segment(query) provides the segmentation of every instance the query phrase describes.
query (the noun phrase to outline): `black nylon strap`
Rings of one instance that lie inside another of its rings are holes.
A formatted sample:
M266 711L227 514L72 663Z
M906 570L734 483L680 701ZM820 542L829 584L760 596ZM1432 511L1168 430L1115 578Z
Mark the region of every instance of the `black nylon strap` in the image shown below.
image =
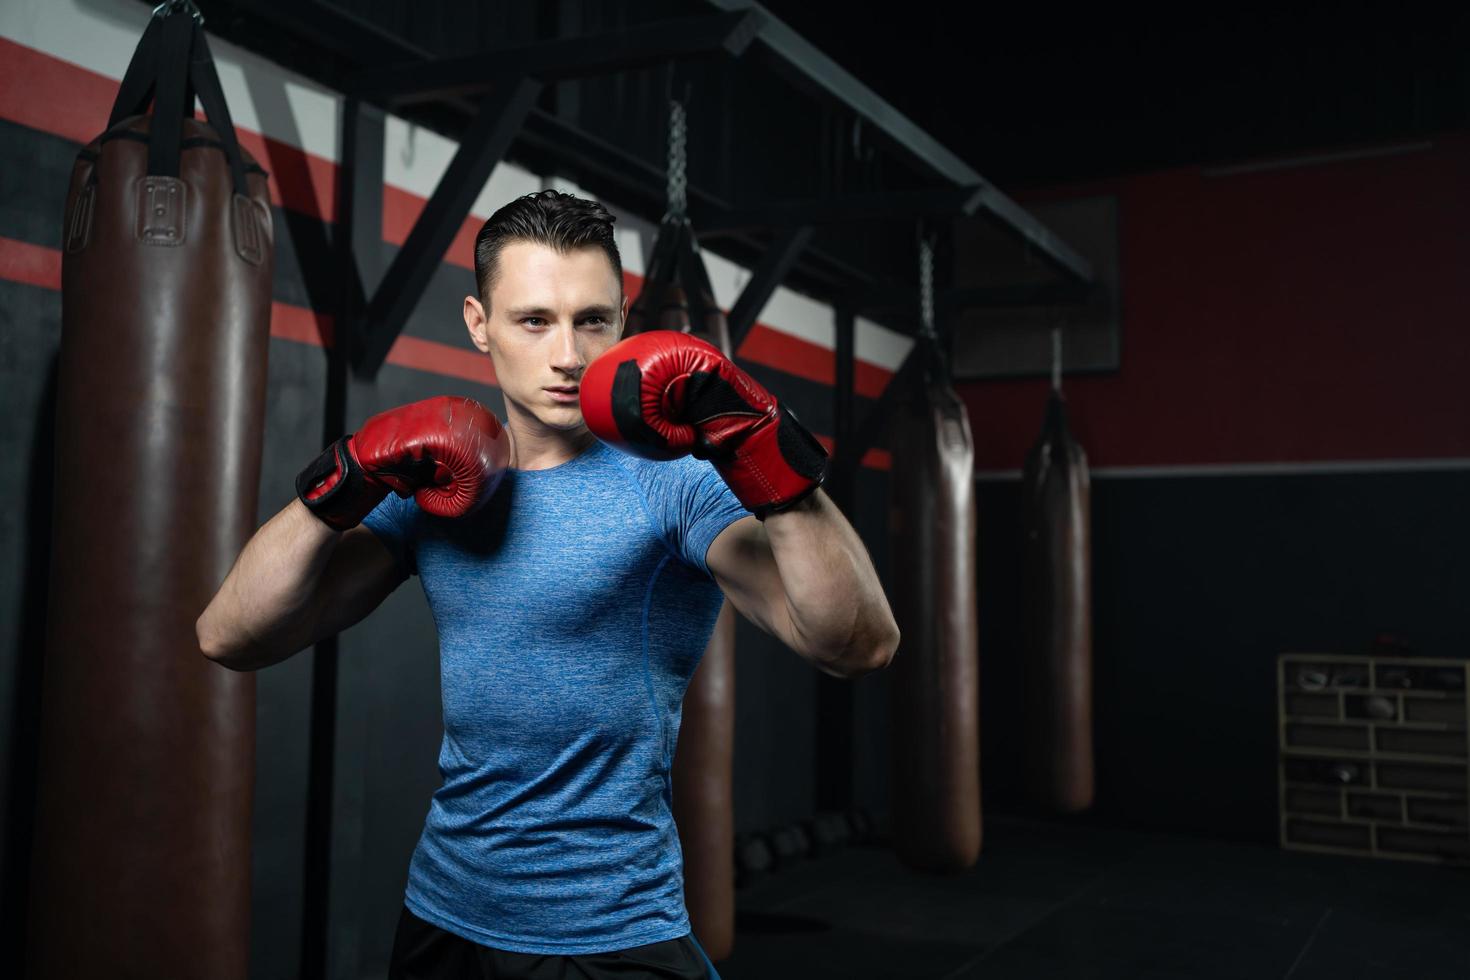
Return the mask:
M183 120L186 111L192 116L193 107L184 104L190 53L197 25L188 14L172 13L162 18L162 34L157 63L155 104L150 126L148 174L175 178L179 175Z
M247 171L206 36L196 19L184 11L173 11L150 19L120 84L108 123L109 130L126 118L144 113L151 102L155 103L149 131L149 174L178 177L184 118L193 118L196 95L207 119L218 135L230 168L235 193L248 196Z
M107 126L109 130L125 118L141 114L147 109L156 83L158 50L162 28L162 17L152 17L128 65L116 96Z
M702 331L707 317L713 312L706 303L714 301L713 290L691 226L686 220L684 224L684 233L680 240L679 263L679 279L684 287L690 308L690 316L696 331Z
M243 156L204 32L196 22L189 71L189 79L198 96L208 121L216 131L223 145L230 166L235 193L248 197Z
M654 306L654 302L663 302L667 284L677 283L676 241L678 224L672 219L666 217L660 224L655 236L655 242L644 275L644 284L629 313L630 327L634 327L640 332L659 328L659 310Z

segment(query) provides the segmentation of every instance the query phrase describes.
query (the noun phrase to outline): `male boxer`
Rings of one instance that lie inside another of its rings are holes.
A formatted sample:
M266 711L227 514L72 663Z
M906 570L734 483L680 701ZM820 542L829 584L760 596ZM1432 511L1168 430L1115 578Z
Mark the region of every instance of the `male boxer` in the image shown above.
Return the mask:
M512 201L487 220L476 241L477 296L465 297L462 313L473 344L491 357L505 403L506 425L471 400L439 397L381 413L326 450L297 480L298 498L256 532L197 625L202 652L227 667L248 671L275 663L362 619L409 575L418 574L438 628L445 731L439 761L442 778L413 858L389 972L394 978L716 976L689 929L669 782L683 696L724 599L825 673L848 678L887 664L899 634L864 546L819 486L827 462L820 446L762 387L707 343L669 331L618 340L627 306L610 214L594 202L547 190Z

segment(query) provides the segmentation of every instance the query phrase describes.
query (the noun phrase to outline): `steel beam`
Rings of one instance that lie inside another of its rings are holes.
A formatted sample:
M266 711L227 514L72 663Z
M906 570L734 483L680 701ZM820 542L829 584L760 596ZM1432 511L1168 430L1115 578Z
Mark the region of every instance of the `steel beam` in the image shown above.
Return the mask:
M810 87L854 111L902 151L930 171L950 183L964 187L986 186L980 205L1067 274L1088 283L1094 279L1091 264L1017 204L983 180L980 174L844 69L752 0L706 0L712 7L730 12L755 10L766 16L758 34L758 47L769 52L785 68Z
M230 0L233 7L260 17L286 33L293 34L346 59L367 64L400 61L406 58L428 58L429 53L335 6L308 0Z
M768 249L728 315L728 326L732 351L738 351L741 344L754 325L760 313L807 245L814 233L810 227L803 226L789 230Z
M736 210L721 215L695 216L695 221L712 236L740 230L782 228L797 225L821 225L868 222L889 219L909 221L922 217L946 218L972 215L980 206L988 187L935 188L777 202L757 208Z
M394 105L414 101L436 100L484 91L502 73L530 75L546 82L606 74L686 59L717 56L739 57L751 42L764 18L754 10L651 23L604 35L581 36L477 53L471 56L415 62L362 73L346 80L350 92Z
M852 522L854 518L855 477L861 458L854 458L855 408L854 384L855 372L855 314L850 307L839 305L834 308L835 343L834 348L835 364L833 394L834 402L833 427L834 449L828 486L828 493Z
M523 123L543 84L537 79L508 77L486 100L465 133L456 154L369 303L358 344L354 347L354 367L359 376L374 377L462 224L473 203Z
M982 308L1014 308L1048 306L1077 306L1088 301L1096 287L1078 283L1057 281L1044 283L972 287L948 290L937 294L936 305L941 311L952 312Z
M814 786L818 810L844 810L852 805L854 699L853 684L819 673L814 708L816 722ZM852 522L854 514L856 462L852 440L855 319L851 309L839 305L834 310L835 316L834 453L831 462L826 492Z

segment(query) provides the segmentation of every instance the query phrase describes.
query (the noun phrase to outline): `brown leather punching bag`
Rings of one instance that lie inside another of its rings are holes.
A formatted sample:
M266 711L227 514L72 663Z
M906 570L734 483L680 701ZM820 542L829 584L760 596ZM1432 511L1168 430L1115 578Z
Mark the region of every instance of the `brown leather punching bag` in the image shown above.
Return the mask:
M733 753L735 722L735 613L727 602L721 609L708 645L687 689L672 772L673 810L683 852L685 900L694 935L712 960L729 957L734 945L734 882ZM710 342L728 356L733 356L726 319L715 300L687 221L671 217L662 222L642 290L630 309L626 335L657 329L680 330Z
M909 866L926 871L959 871L977 862L982 844L979 736L979 679L975 565L976 529L972 439L966 408L939 370L923 379L907 405L901 406L893 425L890 488L890 533L894 610L903 640L891 664L893 840L899 857Z
M1025 767L1026 792L1033 805L1050 812L1067 813L1088 809L1094 798L1092 723L1092 693L1089 476L1085 452L1071 436L1061 395L1054 390L1049 400L1042 432L1027 456L1023 479L1024 534L1023 555Z
M255 524L263 428L272 267L272 229L265 175L238 148L202 32L187 13L171 12L152 19L123 81L108 130L78 154L66 203L63 254L63 315L55 444L56 473L37 814L29 908L28 973L32 978L204 978L242 980L247 976L255 679L210 663L197 646L194 624ZM198 94L212 125L193 121L193 92ZM155 114L138 115L156 92Z

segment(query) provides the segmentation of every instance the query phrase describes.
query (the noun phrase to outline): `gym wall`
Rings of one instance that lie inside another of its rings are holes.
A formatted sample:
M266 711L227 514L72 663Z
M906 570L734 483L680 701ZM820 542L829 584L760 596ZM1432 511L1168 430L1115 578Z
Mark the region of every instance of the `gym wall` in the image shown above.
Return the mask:
M1122 311L1120 371L1065 379L1072 424L1093 468L1094 638L1099 819L1270 842L1277 836L1275 657L1282 651L1363 652L1379 632L1402 637L1422 656L1470 656L1470 507L1470 336L1465 331L1470 292L1470 137L1448 134L1425 143L1358 147L1297 159L1152 173L1032 193L1021 202L1108 195L1117 198ZM979 479L983 763L987 809L1006 809L1018 796L1015 703L1018 668L1019 468L1041 425L1047 381L1032 379L961 384L974 428Z
M35 772L49 544L55 356L59 339L61 208L75 152L103 128L120 78L149 14L135 0L10 0L0 13L0 260L0 445L16 503L0 521L0 747L2 941L15 950L23 943ZM408 582L362 624L341 636L336 700L329 960L332 976L356 977L386 964L409 859L435 786L440 720L435 629L417 582ZM270 172L276 239L275 293L271 329L267 428L258 517L263 522L291 499L294 474L324 446L327 358L337 297L329 245L334 226L341 97L252 54L217 40L210 42L242 144ZM313 655L309 651L259 673L253 869L252 975L273 978L295 976L300 940ZM472 237L492 210L516 195L569 183L504 162L495 170L377 379L348 384L347 427L384 408L437 394L468 394L504 415L489 360L470 347L460 316L461 297L473 290ZM744 621L739 628L735 793L737 830L760 829L811 815L816 671ZM784 289L778 291L737 354L740 362L821 434L831 433L834 329L831 308ZM390 116L387 120L380 275L407 234L456 149L450 141ZM886 694L881 674L856 682L856 787L861 803L877 810L886 800ZM907 352L906 338L861 319L856 330L858 412L867 411ZM867 455L858 479L855 522L885 575L886 452ZM637 290L655 224L609 205L616 213L627 287ZM731 307L749 273L706 252L718 301ZM106 507L105 460L99 465L98 506Z

